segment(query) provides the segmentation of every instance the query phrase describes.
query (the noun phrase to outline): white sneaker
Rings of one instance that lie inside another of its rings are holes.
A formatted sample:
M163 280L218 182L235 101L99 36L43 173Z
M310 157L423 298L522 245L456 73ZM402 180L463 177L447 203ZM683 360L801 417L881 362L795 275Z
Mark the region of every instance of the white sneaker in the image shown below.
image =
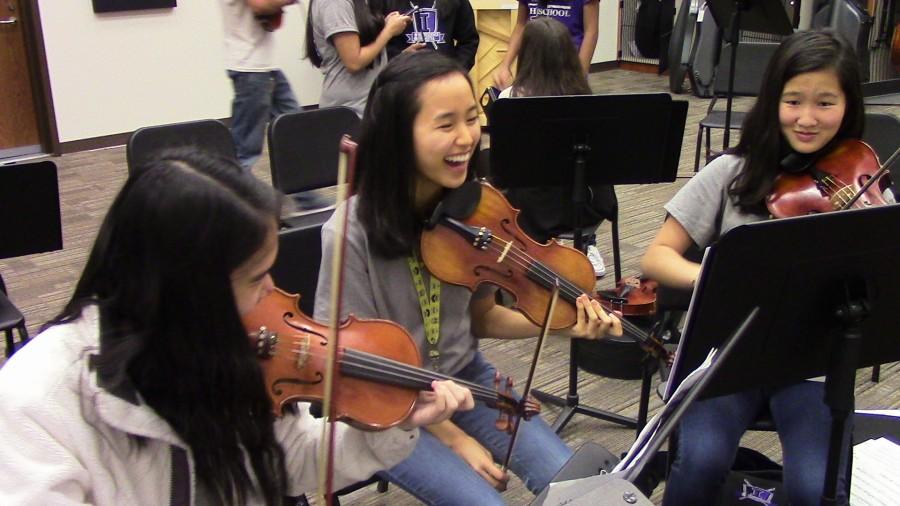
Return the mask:
M603 277L606 273L605 265L601 255L598 249L595 245L589 245L587 248L587 256L593 266L596 278Z

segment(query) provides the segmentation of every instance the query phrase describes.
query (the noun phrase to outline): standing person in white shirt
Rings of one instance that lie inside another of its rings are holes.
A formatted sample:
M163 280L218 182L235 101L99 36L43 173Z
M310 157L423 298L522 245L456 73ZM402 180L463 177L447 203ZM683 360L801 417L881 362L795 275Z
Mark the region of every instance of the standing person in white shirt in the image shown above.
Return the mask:
M219 0L222 6L225 34L225 48L226 68L234 89L231 130L240 164L248 171L261 156L267 122L279 114L301 110L300 106L283 72L274 65L274 38L272 32L280 26L283 7L292 4L297 0Z

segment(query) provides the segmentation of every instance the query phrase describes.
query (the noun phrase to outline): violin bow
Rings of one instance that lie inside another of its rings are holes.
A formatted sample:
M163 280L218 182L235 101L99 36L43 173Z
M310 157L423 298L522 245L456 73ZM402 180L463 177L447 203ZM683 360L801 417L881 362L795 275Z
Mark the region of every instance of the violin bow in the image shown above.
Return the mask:
M322 411L326 418L322 428L322 441L327 444L320 444L318 477L319 481L319 494L325 505L333 504L333 462L335 430L334 432L335 419L332 401L339 335L343 281L343 267L349 207L346 203L355 169L357 145L345 134L340 141L338 160L337 189L335 209L337 228L335 237L340 238L335 244L331 267L330 333L326 349L327 356L325 372Z
M524 407L530 393L534 377L546 337L550 329L550 325L560 291L559 279L557 278L552 289L550 299L545 316L541 331L538 337L532 361L523 392L523 396L520 402ZM522 416L516 416L509 444L505 458L501 468L505 471L508 469L514 447L521 422Z
M852 207L861 196L866 193L870 187L882 177L885 173L890 171L890 167L893 165L900 154L900 148L897 148L878 170L863 185L848 202L841 207L841 210L846 210Z

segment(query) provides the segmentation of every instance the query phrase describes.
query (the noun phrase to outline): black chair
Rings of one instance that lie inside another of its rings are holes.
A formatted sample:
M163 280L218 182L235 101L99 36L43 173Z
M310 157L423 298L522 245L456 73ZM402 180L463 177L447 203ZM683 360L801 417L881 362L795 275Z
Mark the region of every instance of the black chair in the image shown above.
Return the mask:
M311 318L314 311L316 290L321 259L321 228L332 213L331 209L302 216L307 221L303 225L279 231L279 252L270 273L276 286L290 293L300 294L300 309ZM367 480L353 484L340 490L335 493L334 505L339 505L338 496L348 494L377 482L378 492L387 492L388 481L373 475ZM296 499L296 506L308 506L308 500L303 496Z
M126 150L126 157L129 174L151 159L162 149L186 146L198 147L214 154L236 160L236 153L233 139L227 126L219 120L207 119L162 125L143 127L133 132L127 141Z
M863 140L871 146L878 156L881 163L885 162L900 145L900 119L891 114L875 113L865 113L865 124L863 136ZM895 198L900 198L900 177L895 177L893 181L892 187ZM880 381L880 365L874 365L872 371L871 381L876 382Z
M51 161L34 162L0 166L0 218L0 258L8 258L62 249L62 229L56 164ZM6 357L10 356L29 339L24 316L9 299L3 277L0 273L0 330L4 331L6 339ZM13 330L18 331L20 343L16 345Z
M739 54L734 83L733 96L757 96L762 83L762 76L770 58L778 44L774 43L757 43L741 42L738 47ZM719 153L711 149L711 134L713 129L725 129L726 110L715 109L719 98L726 96L728 89L728 80L730 65L730 58L723 56L717 68L714 80L714 90L715 94L708 107L706 116L699 122L695 155L694 173L700 169L700 150L705 136L705 164ZM746 115L745 111L732 111L730 122L732 129L740 130ZM730 45L726 44L722 50L721 55L730 55Z
M270 271L271 275L276 286L289 293L301 294L300 305L301 310L311 317L313 315L315 296L321 259L321 230L323 225L332 214L332 209L303 216L305 222L297 226L279 231L279 250L277 258Z
M340 106L281 114L272 121L268 133L270 167L273 186L284 193L301 199L311 191L337 185L337 168L340 138L344 135L356 136L359 128L360 120L354 111L347 107ZM323 201L321 207L332 205L334 201Z

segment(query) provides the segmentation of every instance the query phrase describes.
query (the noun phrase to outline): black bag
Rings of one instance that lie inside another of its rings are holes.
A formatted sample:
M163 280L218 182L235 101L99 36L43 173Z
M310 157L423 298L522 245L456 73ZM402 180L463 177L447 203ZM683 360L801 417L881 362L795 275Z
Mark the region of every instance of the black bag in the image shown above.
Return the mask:
M647 58L659 58L660 54L660 0L640 0L637 9L637 15L635 23L635 44L642 57Z

